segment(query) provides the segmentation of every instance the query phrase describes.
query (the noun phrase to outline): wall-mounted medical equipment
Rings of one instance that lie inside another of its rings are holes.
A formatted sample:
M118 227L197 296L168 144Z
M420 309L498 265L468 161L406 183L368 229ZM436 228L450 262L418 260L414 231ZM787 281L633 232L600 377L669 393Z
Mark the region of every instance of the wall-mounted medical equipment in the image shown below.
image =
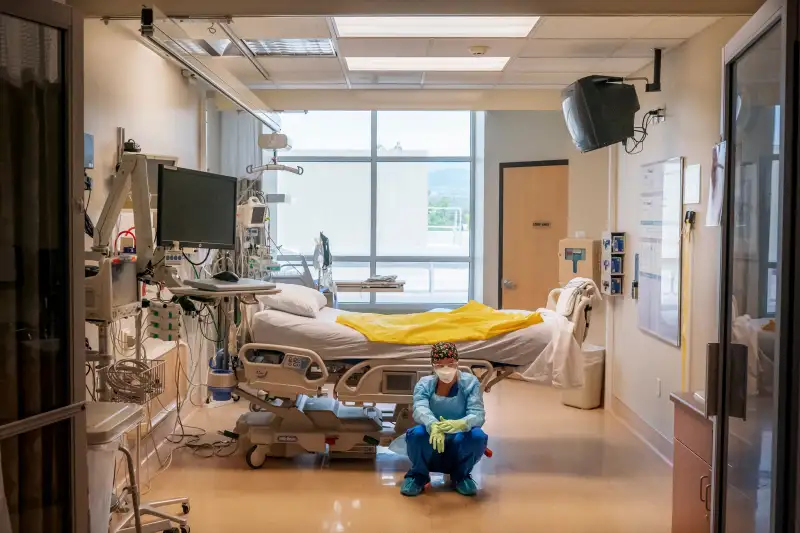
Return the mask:
M602 237L601 244L602 249L601 258L601 293L609 295L619 295L623 294L624 268L626 248L626 238L624 232L604 232Z
M85 266L85 292L86 320L106 322L112 322L121 318L132 316L138 312L140 299L137 277L136 258L132 256L122 256L111 258L99 257L94 263Z
M180 306L176 303L158 303L152 302L150 306L148 315L149 325L147 330L151 338L159 339L165 341L177 341L180 337Z
M157 222L157 244L166 248L178 248L182 247L224 249L229 250L235 249L236 237L237 178L182 168L161 166L159 170L159 188Z
M250 197L246 202L238 206L236 215L238 224L245 228L263 228L264 224L267 219L267 214L268 208L266 204L262 202L256 197Z
M559 241L559 283L564 286L575 277L589 278L598 283L600 279L600 241L588 239L567 238Z

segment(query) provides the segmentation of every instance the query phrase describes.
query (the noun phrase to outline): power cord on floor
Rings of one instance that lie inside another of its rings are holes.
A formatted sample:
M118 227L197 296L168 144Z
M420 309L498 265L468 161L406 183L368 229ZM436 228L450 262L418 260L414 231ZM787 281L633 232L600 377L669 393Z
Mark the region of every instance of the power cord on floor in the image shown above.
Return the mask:
M175 412L176 416L172 431L166 438L166 442L173 446L166 456L162 456L155 438L154 430L157 426L153 426L150 404L147 405L148 421L147 438L151 441L154 453L159 463L159 469L151 475L148 462L147 473L147 481L143 482L142 495L147 494L151 487L152 482L172 465L174 454L178 450L186 448L191 451L193 455L201 458L228 457L237 453L239 447L237 438L221 437L212 441L203 441L208 434L206 430L198 427L185 424L182 417L181 410L186 401L182 396L180 379L182 375L189 387L186 393L190 402L195 406L202 407L193 401L192 394L194 389L205 385L194 382L190 377L197 372L199 361L195 357L192 340L187 322L184 315L183 324L190 356L189 373L185 369L180 356L180 342L176 341L176 351L177 357L174 375L174 382L176 389L176 402L174 407L169 408L163 404L160 397L155 398L162 409L167 415ZM195 333L195 341L198 332L202 333L200 326L201 318L198 317L197 331Z

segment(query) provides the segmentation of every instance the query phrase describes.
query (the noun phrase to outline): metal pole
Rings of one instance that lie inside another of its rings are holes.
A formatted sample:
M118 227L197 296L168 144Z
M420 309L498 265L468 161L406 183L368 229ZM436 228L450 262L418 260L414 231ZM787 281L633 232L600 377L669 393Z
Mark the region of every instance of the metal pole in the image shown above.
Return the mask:
M142 359L141 355L142 351L142 317L143 311L140 309L135 318L135 332L136 336L135 343L135 357L138 361Z
M97 397L98 401L111 401L110 392L108 386L105 370L108 365L107 359L98 363L97 368L98 380ZM109 354L108 333L108 324L105 323L98 325L98 349L99 355L111 356L110 358L113 362L113 354Z
M136 461L135 478L137 487L141 487L141 482L140 475L142 463L141 458L141 447L142 443L141 434L141 421L137 422L136 437ZM156 445L154 441L154 446Z

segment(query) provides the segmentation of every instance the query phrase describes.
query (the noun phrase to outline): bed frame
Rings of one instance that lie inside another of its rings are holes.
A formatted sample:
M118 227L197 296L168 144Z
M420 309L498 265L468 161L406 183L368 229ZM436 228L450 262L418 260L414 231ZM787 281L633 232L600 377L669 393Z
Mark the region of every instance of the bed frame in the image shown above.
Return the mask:
M374 457L376 445L386 445L414 425L412 415L413 389L420 378L431 373L430 359L368 359L356 363L344 361L324 361L316 352L302 348L249 342L240 349L236 374L238 384L234 393L250 401L250 412L242 416L237 423L237 433L248 437L252 445L247 452L246 461L251 468L261 468L268 456L288 457L309 452L326 453L330 456ZM487 360L462 359L459 363L462 371L473 373L479 380L483 391L490 392L492 387L515 372L518 367L493 364ZM588 332L593 293L585 293L578 301L569 319L574 325L573 333L579 344L583 342ZM252 362L253 353L282 354L280 358L270 362ZM562 289L555 289L549 293L547 308L554 311Z

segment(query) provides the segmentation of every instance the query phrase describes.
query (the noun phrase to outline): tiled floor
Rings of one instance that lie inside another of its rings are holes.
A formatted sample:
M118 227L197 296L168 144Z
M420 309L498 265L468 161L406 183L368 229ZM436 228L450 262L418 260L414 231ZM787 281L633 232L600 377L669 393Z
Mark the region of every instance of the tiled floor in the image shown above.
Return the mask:
M190 521L192 533L335 532L438 533L459 532L658 533L670 531L671 501L671 469L614 418L601 410L581 411L561 405L558 391L508 379L486 395L487 421L485 427L494 456L479 463L473 475L483 489L477 499L464 498L441 485L417 498L403 498L398 492L408 462L386 451L375 461L333 461L323 469L311 455L294 461L272 460L260 471L249 470L241 452L230 458L200 459L186 449L175 452L172 467L154 479L145 500L188 494L192 502ZM200 411L187 422L210 430L232 428L244 404Z

